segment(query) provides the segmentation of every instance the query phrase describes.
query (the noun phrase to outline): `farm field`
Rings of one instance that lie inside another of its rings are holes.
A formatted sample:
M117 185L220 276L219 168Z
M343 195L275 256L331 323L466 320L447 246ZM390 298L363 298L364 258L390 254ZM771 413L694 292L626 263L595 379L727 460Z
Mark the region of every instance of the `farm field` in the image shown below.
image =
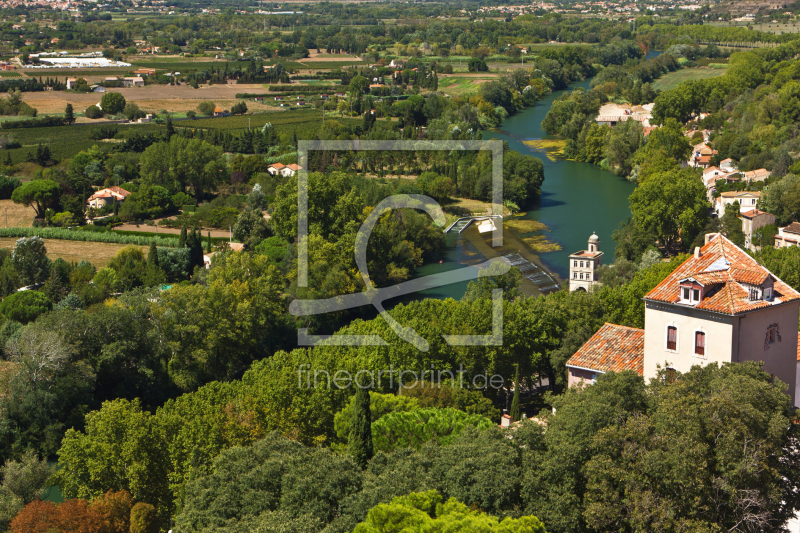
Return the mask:
M185 127L227 130L240 130L248 128L248 121L251 128L260 128L269 122L281 133L287 133L293 131L299 133L307 129L317 129L321 118L321 112L315 109L272 112L241 116L233 116L222 118L199 119L191 121L176 123L175 127ZM333 120L343 123L351 122L358 125L362 122L362 118L333 118Z
M680 84L687 81L705 79L723 75L726 71L723 69L719 69L703 67L687 68L666 74L651 84L654 90L667 90L675 88Z
M110 260L115 255L123 248L130 245L61 240L57 239L45 239L45 244L47 251L47 255L52 259L61 258L68 262L78 262L85 260L98 267L105 266ZM13 248L17 239L13 238L0 238L0 248ZM148 251L148 247L140 246L145 256Z
M145 111L159 111L163 109L172 112L183 112L195 109L202 100L212 100L220 106L228 108L236 102L235 94L242 92L267 92L263 84L228 84L226 85L208 85L195 89L188 85L152 85L144 87L115 88L111 91L121 93L127 100L136 102ZM86 107L98 103L102 97L102 93L73 93L61 91L43 91L25 94L24 100L41 113L62 113L67 103L72 103L77 112L82 112Z
M490 80L495 79L495 76L482 74L478 75L473 75L442 75L439 79L439 89L449 95L456 96L466 93L476 91L481 84Z
M28 227L32 226L35 211L30 207L17 204L10 200L0 200L0 227Z

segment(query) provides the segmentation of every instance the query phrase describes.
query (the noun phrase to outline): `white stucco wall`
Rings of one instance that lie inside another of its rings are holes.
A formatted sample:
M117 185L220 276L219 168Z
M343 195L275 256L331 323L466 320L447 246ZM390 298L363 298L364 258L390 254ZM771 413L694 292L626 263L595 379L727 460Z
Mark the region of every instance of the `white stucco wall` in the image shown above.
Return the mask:
M788 385L788 393L795 402L795 392L800 386L797 382L797 327L800 302L791 302L737 316L716 314L682 306L657 303L647 301L645 313L644 378L649 379L655 377L658 364L662 367L668 366L684 373L696 365L703 366L712 362L722 363L726 362L759 361L764 363L764 370ZM706 333L705 357L694 355L694 334L698 329ZM774 344L764 345L768 327L777 323L781 339ZM667 329L670 325L678 328L676 351L667 350Z
M658 364L663 368L668 366L682 372L686 372L696 365L703 366L712 362L722 363L731 361L733 336L732 317L712 314L692 308L650 302L646 302L645 318L644 373L645 379L656 377ZM694 335L697 330L705 332L705 356L702 357L694 354ZM667 350L667 326L676 326L678 331L676 351Z

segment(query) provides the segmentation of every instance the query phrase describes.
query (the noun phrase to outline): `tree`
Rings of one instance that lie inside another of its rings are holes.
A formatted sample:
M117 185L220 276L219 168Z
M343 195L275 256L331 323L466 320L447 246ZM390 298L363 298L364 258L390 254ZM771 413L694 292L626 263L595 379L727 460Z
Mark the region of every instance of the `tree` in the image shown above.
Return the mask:
M742 228L742 221L739 217L740 211L739 201L733 203L725 206L725 212L721 220L721 232L736 245L743 248L745 245L745 237Z
M52 308L52 302L47 296L40 292L32 290L28 290L15 293L3 299L2 303L0 303L0 314L11 320L26 324L34 320L39 316Z
M160 530L158 518L155 508L151 505L143 502L139 502L134 505L130 513L130 533L158 533Z
M354 98L360 98L369 91L369 87L370 83L369 79L358 74L351 79L348 92L352 94Z
M126 100L122 94L117 92L106 92L102 96L100 104L104 113L115 115L123 112L126 106Z
M0 176L0 199L6 200L11 198L14 190L21 186L20 180L16 178L5 176Z
M350 452L353 456L355 461L362 469L366 467L373 454L372 426L371 422L370 399L370 395L368 390L357 385L355 403L353 413L353 419L349 441Z
M227 162L221 147L212 145L200 139L189 139L175 134L168 143L164 142L155 144L146 149L140 158L141 178L143 183L165 187L171 195L180 192L186 192L187 187L192 187L198 203L206 191L214 190L218 184L228 181Z
M387 533L391 531L401 531L411 533L421 533L427 531L460 531L505 532L545 533L545 528L541 521L534 516L524 516L514 519L510 518L500 519L477 510L471 510L464 504L453 498L444 503L441 495L435 490L419 492L393 498L391 502L378 504L368 512L365 520L354 529L354 533Z
M37 218L44 218L45 211L49 208L53 208L57 206L60 198L61 189L58 184L50 180L35 180L24 184L14 190L11 198L14 203L24 205L28 205L34 209Z
M197 108L199 113L203 115L209 116L213 115L216 105L212 102L208 101L204 101L199 104Z
M468 427L474 427L480 429L485 429L494 425L492 421L480 415L475 414L471 415L452 408L426 408L407 411L396 411L387 414L372 425L372 440L375 450L386 453L408 447L420 448L424 443L434 441L442 445L446 445L450 443ZM353 443L351 434L350 446L352 450Z
M17 240L11 257L11 264L19 276L21 281L26 285L36 285L45 281L49 273L51 262L47 256L47 252L44 241L41 237L36 236L32 237L24 237Z
M71 429L66 432L58 454L61 467L54 479L66 497L96 498L108 490L127 490L135 500L153 502L162 518L172 510L172 499L168 484L169 458L162 447L166 439L162 428L148 412L142 410L138 399L131 402L122 399L104 403L102 408L87 415L85 433Z
M519 365L515 365L517 366L515 375L514 384L514 390L512 403L511 407L510 414L512 421L519 421L521 417L520 406L520 392L519 369Z
M666 159L673 163L678 163L688 161L692 153L692 147L688 138L684 135L682 124L672 118L668 118L663 126L659 128L655 128L647 138L647 142L644 150L639 158L641 162L656 157L659 151L663 152Z
M29 450L22 455L19 461L8 459L0 470L2 481L0 485L0 528L6 529L13 518L22 508L41 497L50 477L54 473L54 468L49 466L46 460L40 460L33 451Z
M65 108L64 119L67 124L72 125L75 121L74 111L72 103L68 103Z
M636 189L630 197L631 209L636 226L647 232L652 233L666 249L669 254L679 242L685 248L693 242L695 236L703 227L708 217L708 205L705 188L693 169L688 168L672 172L659 172L645 179Z
M266 238L271 236L271 232L263 215L261 210L245 209L238 217L233 229L233 237L238 241L244 243L247 250L252 250Z

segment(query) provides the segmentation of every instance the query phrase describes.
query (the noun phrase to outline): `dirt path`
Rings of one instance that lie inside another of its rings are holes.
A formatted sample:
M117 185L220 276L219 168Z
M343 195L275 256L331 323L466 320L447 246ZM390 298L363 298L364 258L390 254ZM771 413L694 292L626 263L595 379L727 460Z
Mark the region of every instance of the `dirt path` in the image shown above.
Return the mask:
M178 228L174 228L158 227L146 225L124 224L115 227L115 230L132 231L153 233L173 235L180 235L182 229ZM210 230L212 237L229 237L230 234L228 230L212 229L204 229L202 231L202 236L205 238Z

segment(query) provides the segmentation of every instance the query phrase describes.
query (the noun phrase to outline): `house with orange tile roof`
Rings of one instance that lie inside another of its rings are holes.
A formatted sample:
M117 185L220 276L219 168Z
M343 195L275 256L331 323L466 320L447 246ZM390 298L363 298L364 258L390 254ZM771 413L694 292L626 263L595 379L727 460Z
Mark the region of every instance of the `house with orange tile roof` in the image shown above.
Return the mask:
M267 172L274 176L280 174L281 168L282 170L285 166L285 165L279 162L278 163L270 164L267 168Z
M588 241L588 246L586 250L582 250L570 255L569 260L570 271L569 278L569 291L582 290L590 293L592 287L597 281L597 270L602 264L602 259L603 253L599 249L599 238L594 232Z
M788 393L796 405L798 346L797 324L800 317L800 294L762 266L753 258L722 235L716 233L706 235L706 243L645 296L645 328L638 329L606 324L567 361L569 384L589 383L599 375L611 371L632 370L647 379L655 378L661 368L670 368L684 373L696 365L750 361L762 362L764 370L788 385Z
M102 189L97 191L87 199L87 207L93 207L97 209L101 208L107 205L113 205L114 202L121 204L130 193L130 192L117 186L113 186L111 187Z
M297 164L289 164L280 169L280 174L285 177L289 177L294 176L296 172L302 168Z

